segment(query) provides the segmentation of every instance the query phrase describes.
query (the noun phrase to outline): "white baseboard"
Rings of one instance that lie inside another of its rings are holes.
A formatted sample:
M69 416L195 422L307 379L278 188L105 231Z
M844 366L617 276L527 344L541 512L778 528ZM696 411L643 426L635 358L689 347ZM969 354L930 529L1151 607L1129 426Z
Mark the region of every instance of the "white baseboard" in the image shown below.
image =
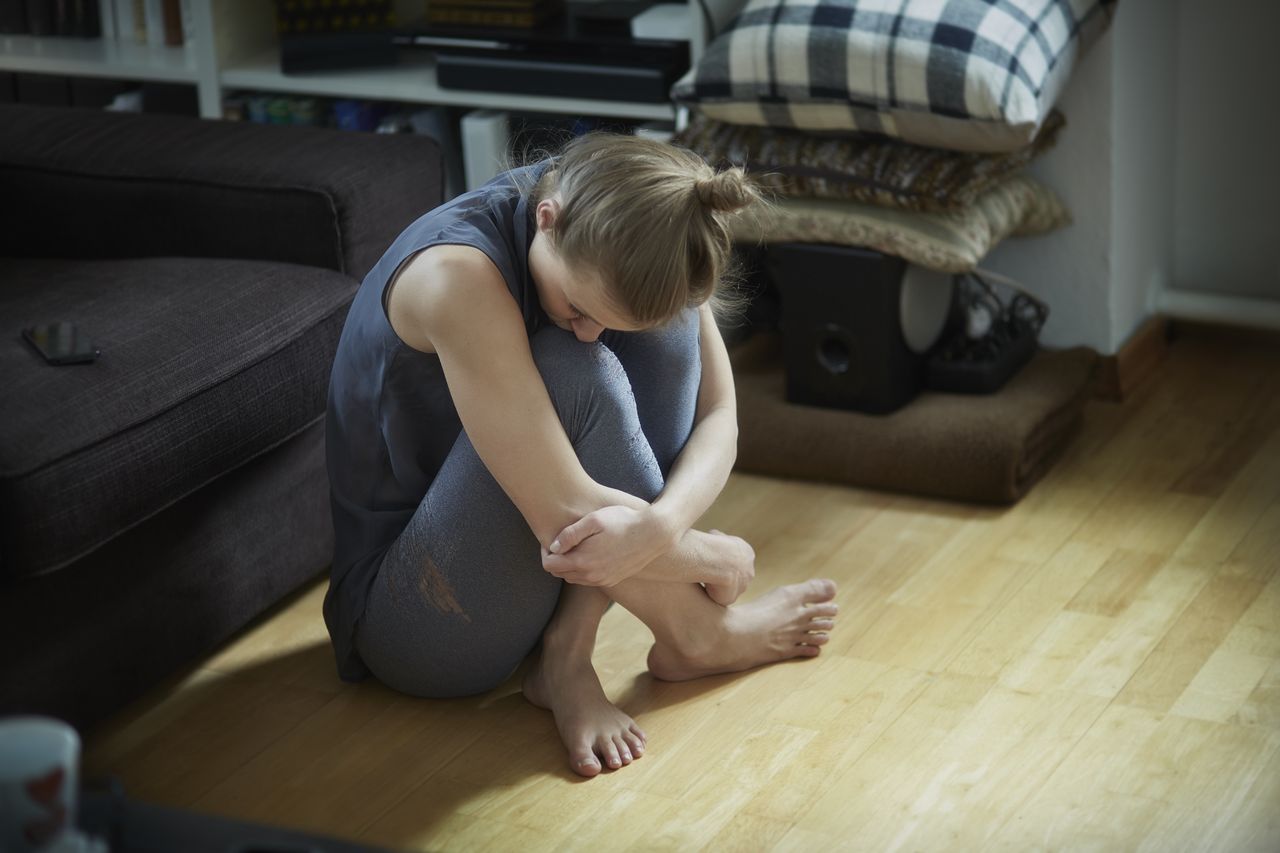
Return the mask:
M1280 330L1280 300L1276 300L1188 290L1166 289L1159 293L1157 300L1158 312L1175 319L1205 321L1276 330Z

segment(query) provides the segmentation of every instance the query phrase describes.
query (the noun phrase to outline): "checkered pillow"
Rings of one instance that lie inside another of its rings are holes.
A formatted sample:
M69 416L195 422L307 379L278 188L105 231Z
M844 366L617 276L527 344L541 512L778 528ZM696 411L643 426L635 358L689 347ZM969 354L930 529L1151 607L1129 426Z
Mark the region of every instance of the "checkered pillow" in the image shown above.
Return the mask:
M1064 86L1079 51L1101 33L1111 18L1116 0L749 0L737 18L709 45L698 65L676 84L671 94L677 101L696 105L708 117L733 124L797 128L811 131L880 133L923 145L971 151L1008 151L1030 143Z

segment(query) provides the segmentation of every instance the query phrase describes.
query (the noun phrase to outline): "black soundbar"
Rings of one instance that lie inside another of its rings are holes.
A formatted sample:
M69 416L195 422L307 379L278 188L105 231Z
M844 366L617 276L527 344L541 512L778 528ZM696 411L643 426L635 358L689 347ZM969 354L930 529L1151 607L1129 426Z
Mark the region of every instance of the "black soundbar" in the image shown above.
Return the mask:
M422 49L441 55L467 55L491 57L532 57L554 61L587 62L649 66L670 66L683 71L689 67L689 47L687 41L648 39L604 35L568 36L562 30L548 29L520 32L496 29L483 30L439 27L432 30L405 31L394 34L391 41L398 47Z
M671 67L622 65L597 62L562 61L532 57L501 57L440 53L437 57L437 82L443 88L536 95L650 103L669 103L669 90L679 74Z

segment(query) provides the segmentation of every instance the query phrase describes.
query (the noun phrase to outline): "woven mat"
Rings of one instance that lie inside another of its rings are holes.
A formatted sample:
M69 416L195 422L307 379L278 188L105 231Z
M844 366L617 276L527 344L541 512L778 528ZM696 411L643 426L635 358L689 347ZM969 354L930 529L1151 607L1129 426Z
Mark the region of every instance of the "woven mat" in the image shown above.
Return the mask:
M787 404L779 338L761 334L735 347L731 353L737 386L740 432L737 468L744 471L972 501L1002 503L1017 501L1051 466L1077 429L1085 403L1092 395L1096 352L1087 348L1040 352L995 395L965 395L925 392L903 408L887 416Z

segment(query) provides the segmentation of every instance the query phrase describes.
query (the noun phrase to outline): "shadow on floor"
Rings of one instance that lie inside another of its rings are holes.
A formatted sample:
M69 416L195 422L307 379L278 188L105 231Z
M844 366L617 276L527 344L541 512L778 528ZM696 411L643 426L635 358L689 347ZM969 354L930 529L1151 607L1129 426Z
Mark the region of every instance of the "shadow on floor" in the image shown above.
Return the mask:
M450 700L426 700L397 693L373 679L354 685L337 679L328 642L318 642L232 666L215 657L205 660L224 669L189 667L86 735L83 774L86 786L100 789L106 779L117 780L128 799L406 849L431 843L440 832L482 810L491 817L496 803L519 801L518 792L551 778L572 784L591 783L571 772L551 713L526 702L519 688L529 660L500 687L484 695ZM640 673L615 700L632 717L726 689L746 673L673 683L659 681Z

